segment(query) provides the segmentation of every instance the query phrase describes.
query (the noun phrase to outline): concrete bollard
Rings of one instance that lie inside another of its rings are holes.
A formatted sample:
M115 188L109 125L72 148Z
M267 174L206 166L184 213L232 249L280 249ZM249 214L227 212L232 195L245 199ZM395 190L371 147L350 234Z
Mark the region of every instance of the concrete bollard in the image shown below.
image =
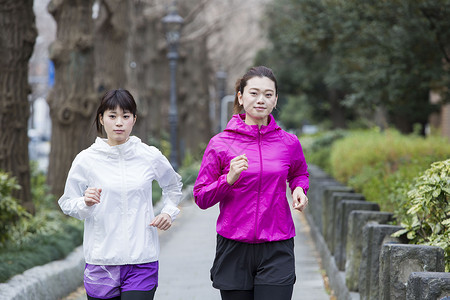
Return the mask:
M395 242L395 238L390 238L391 234L401 229L401 226L372 224L366 224L363 229L363 239L362 258L360 266L358 288L359 286L360 298L362 300L379 300L379 269L380 263L379 258L382 244L390 239Z
M418 245L399 244L387 243L382 246L380 258L380 274L379 272L380 296L380 300L406 300L406 285L410 276L414 272L443 272L445 268L444 255L444 251L441 247Z
M450 299L450 273L446 272L412 272L408 280L406 295L406 299L411 300L427 300Z
M323 221L322 219L323 211L328 202L324 199L329 199L333 193L338 192L345 192L349 193L355 191L351 188L340 184L341 183L326 182L328 183L322 185L319 189L319 195L318 193L319 200L318 202L320 207L318 211L316 211L317 217L319 220L318 228L321 233L323 232Z
M332 192L331 197L323 198L322 209L322 221L323 229L322 234L325 240L330 251L330 253L334 254L334 247L335 225L337 206L343 199L348 200L365 200L364 196L358 193L338 192Z
M313 200L309 201L309 210L306 212L311 214L313 217L315 223L320 232L322 232L322 208L323 198L326 191L332 190L336 190L338 191L342 189L349 189L333 179L321 179L313 184L311 191L313 194ZM310 192L308 190L308 198Z
M356 292L358 291L359 272L362 258L363 238L363 229L365 225L369 223L375 224L387 224L393 220L393 214L391 213L374 211L360 210L354 210L349 214L348 229L346 247L346 259L345 270L346 284L349 290Z
M379 204L372 202L361 201L355 200L342 200L338 205L336 217L335 229L334 242L334 256L337 266L340 271L344 271L346 259L345 254L346 245L347 241L348 227L348 219L351 212L355 210L380 211Z

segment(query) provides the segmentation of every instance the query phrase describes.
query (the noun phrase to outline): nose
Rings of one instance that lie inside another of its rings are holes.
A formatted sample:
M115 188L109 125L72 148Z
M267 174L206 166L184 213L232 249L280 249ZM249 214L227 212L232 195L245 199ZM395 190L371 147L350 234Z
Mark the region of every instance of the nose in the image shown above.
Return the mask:
M123 122L122 123L122 118L121 117L117 117L116 120L116 126L122 126Z
M265 95L261 94L259 96L258 94L257 103L264 103L264 96Z

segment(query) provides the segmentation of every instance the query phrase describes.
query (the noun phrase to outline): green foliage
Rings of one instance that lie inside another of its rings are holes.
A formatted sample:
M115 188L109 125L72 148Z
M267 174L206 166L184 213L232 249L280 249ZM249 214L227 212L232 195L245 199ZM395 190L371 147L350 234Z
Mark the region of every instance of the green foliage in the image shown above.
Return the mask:
M12 177L8 174L0 171L0 245L6 241L11 238L11 234L12 228L18 224L22 218L25 219L32 217L26 211L12 195L13 191L19 190L21 188L17 183L16 179Z
M306 95L296 96L291 96L287 97L287 102L283 106L279 115L279 119L285 128L296 129L301 128L303 124L307 123L311 123L310 121L313 114L311 107L307 103Z
M397 211L396 216L404 229L394 234L398 236L406 233L407 238L414 244L423 244L440 247L444 249L446 258L446 272L450 272L450 159L446 159L448 160L436 162L420 176L416 178L407 194L407 197Z
M310 136L302 136L300 139L302 146L307 162L318 166L327 172L331 174L330 158L331 154L331 149L334 142L346 136L347 132L343 130L336 130L334 131L329 131Z
M269 30L268 37L271 45L263 50L256 59L257 64L271 65L282 84L279 92L294 95L302 95L314 112L311 116L322 121L329 118L336 109L352 108L351 112L345 111L347 118L355 111L371 114L376 106L384 107L391 117L394 123L405 132L410 132L414 123L426 124L428 113L436 109L428 100L430 90L439 92L445 101L449 99L450 76L445 65L450 62L450 57L447 50L450 45L450 0L415 0L371 1L345 0L280 0L272 2L267 11L265 21L269 22Z
M55 260L61 259L68 255L74 248L82 243L82 225L71 222L58 222L58 231L51 233L47 233L37 232L31 235L27 235L26 241L21 239L21 243L12 243L0 248L0 282L4 282L13 276L21 273L28 269L38 265L42 265Z
M54 260L61 259L71 252L74 248L82 243L83 223L75 218L69 218L65 216L56 205L56 201L54 197L48 193L49 188L45 184L45 175L37 170L36 164L31 164L31 191L36 210L36 214L32 216L14 202L9 202L8 213L12 210L20 212L12 219L15 221L6 226L2 218L2 237L5 237L0 244L0 282L4 282L11 277L35 266L44 264ZM10 199L12 191L17 188L15 180L0 174L1 186L1 203L4 203L3 199ZM5 216L1 214L5 211L0 209L0 215Z
M202 156L206 147L206 145L201 145L199 151L197 151L197 155L193 155L188 151L185 156L184 160L180 169L179 168L179 173L182 177L183 185L185 187L189 185L194 185L195 181L197 178L201 163Z
M424 138L412 135L403 135L391 129L384 132L373 131L354 131L343 139L337 141L333 146L331 153L331 174L339 181L345 183L364 195L368 201L378 202L382 210L394 212L399 203L404 201L406 184L412 181L417 174L424 171L431 163L450 157L450 143L445 139L437 137Z
M154 146L155 147L159 149L166 158L170 157L171 149L170 139L170 135L166 131L162 131L160 139L154 138L156 137L150 136L148 139L148 145Z

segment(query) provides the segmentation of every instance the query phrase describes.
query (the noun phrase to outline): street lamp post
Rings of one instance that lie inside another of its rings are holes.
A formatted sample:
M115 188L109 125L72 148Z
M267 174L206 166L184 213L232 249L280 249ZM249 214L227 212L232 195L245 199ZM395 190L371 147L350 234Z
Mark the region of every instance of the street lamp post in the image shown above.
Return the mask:
M170 137L171 148L170 157L171 166L176 170L178 169L177 132L178 118L177 114L176 71L178 56L178 46L180 38L181 28L184 21L182 17L178 15L175 3L173 3L169 10L169 12L162 20L168 45L168 50L167 57L169 61L170 75L170 102L169 115Z
M217 85L217 89L219 108L219 115L221 115L221 103L226 94L226 84L227 74L221 67L216 73ZM220 122L221 121L217 122L217 132L221 132L221 126Z

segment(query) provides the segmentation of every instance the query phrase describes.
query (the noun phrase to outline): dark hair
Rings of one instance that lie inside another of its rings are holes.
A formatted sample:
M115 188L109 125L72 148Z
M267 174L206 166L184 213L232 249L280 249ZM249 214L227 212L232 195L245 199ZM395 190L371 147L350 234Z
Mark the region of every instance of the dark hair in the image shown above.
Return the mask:
M277 81L271 69L267 67L263 66L256 66L258 67L253 67L247 71L247 73L241 78L237 80L235 88L236 90L233 112L234 114L238 114L242 111L243 107L239 102L238 97L238 92L243 93L244 89L247 84L248 80L254 77L266 77L272 80L275 84L275 94L278 95L277 88Z
M104 116L103 115L106 110L113 110L118 106L124 111L128 111L133 114L134 117L136 117L137 108L136 103L131 93L127 90L122 89L110 90L106 92L102 98L99 106L97 110L95 121L96 128L98 133L101 134L103 133L102 128L100 121L100 115Z

